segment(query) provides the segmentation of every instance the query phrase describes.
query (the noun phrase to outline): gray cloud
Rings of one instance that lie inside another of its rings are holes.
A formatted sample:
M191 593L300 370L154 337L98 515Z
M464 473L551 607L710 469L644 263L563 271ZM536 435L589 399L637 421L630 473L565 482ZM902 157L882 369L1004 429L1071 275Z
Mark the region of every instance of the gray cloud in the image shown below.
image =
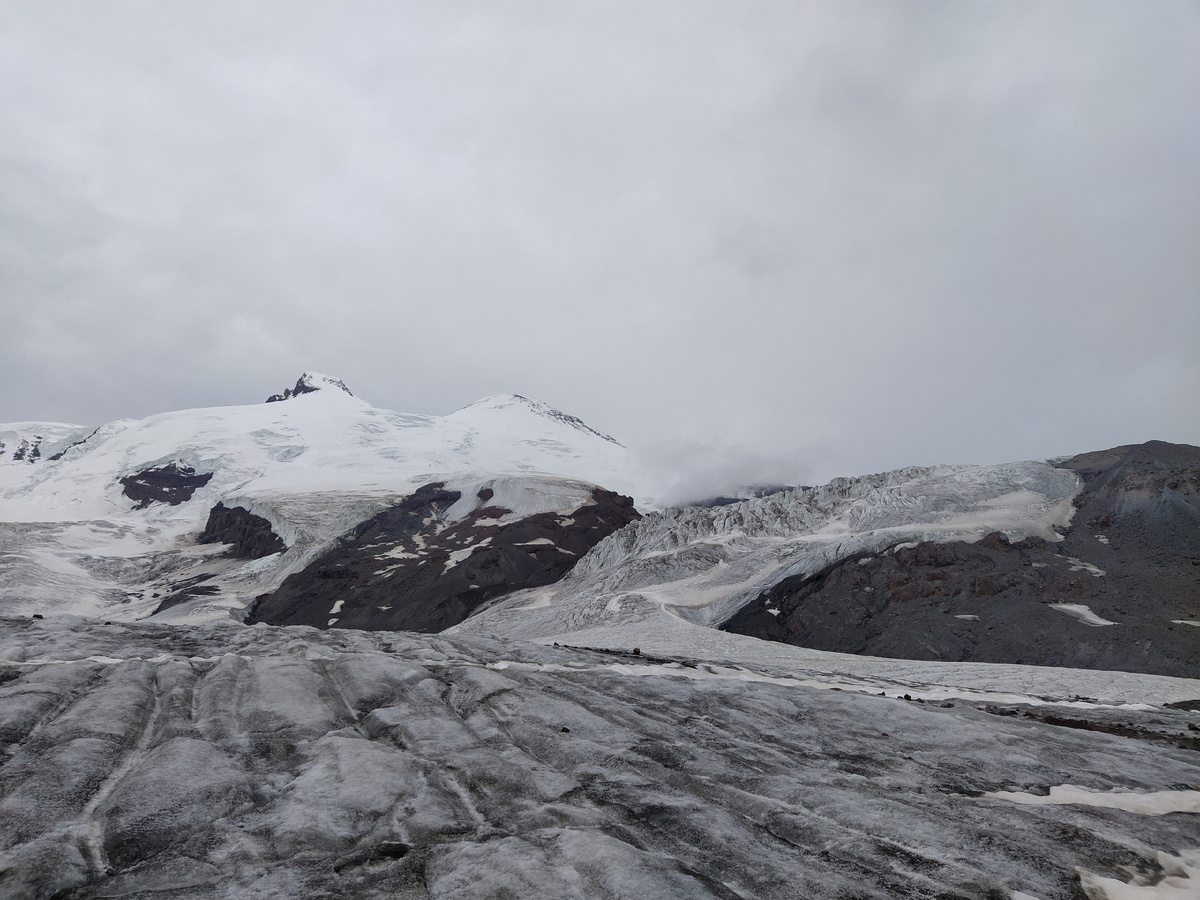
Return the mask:
M338 373L361 395L387 408L442 413L489 393L520 391L578 414L656 460L681 459L682 478L803 481L915 463L1036 458L1153 438L1200 443L1200 13L1194 3L1080 3L520 3L4 4L0 17L0 371L0 420L53 419L90 423L188 406L256 402L309 368Z

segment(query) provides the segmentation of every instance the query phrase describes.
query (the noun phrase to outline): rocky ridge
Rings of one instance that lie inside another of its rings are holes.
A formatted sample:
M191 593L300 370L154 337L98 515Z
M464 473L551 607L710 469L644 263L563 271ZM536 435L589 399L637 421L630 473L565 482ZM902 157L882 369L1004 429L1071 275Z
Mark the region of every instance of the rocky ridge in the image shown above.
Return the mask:
M267 398L266 403L285 401L304 394L314 393L322 389L331 389L340 390L353 397L352 393L342 380L318 373L305 372L297 381L293 387L286 389L281 393L273 394Z
M518 516L497 501L495 480L477 490L467 510L454 510L464 495L439 483L424 486L408 498L359 525L301 571L289 576L276 591L259 597L246 621L328 627L437 632L465 620L475 609L497 597L525 588L555 583L600 540L639 517L631 498L580 484L569 498L566 508Z
M913 659L940 659L1106 668L1186 676L1200 675L1200 448L1153 442L1076 456L1060 464L1080 477L1083 486L1073 498L1074 516L1057 543L1034 538L1012 543L999 533L979 541L892 546L882 553L854 553L817 571L784 578L740 610L722 626L731 631L816 649Z

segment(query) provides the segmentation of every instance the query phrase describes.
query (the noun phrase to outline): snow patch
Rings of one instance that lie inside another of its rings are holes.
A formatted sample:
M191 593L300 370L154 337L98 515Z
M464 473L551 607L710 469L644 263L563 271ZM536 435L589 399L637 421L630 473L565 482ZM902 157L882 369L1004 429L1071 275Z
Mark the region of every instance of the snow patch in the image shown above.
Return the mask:
M553 595L553 591L542 591L534 594L532 599L528 605L521 608L527 610L540 609L549 607L551 603L551 599Z
M571 513L592 500L593 483L532 474L528 475L480 478L452 479L446 486L460 492L462 496L445 511L446 519L451 522L460 521L473 512L488 507L497 507L509 511L498 518L484 520L483 524L505 524L541 513ZM480 493L491 491L486 500L480 498Z
M1110 792L1097 791L1069 784L1051 786L1046 796L1014 791L1001 791L984 793L983 797L1027 805L1081 805L1122 810L1142 815L1157 816L1173 813L1200 813L1200 790L1168 790L1143 793L1114 791Z
M1162 878L1138 876L1128 883L1097 875L1077 866L1076 871L1080 878L1080 884L1089 900L1197 900L1200 896L1200 849L1193 848L1180 851L1178 856L1160 851L1155 852L1156 859L1164 874Z
M449 553L449 557L445 563L443 572L447 572L472 555L476 550L485 546L490 542L490 538L487 538L477 544L463 549L452 551Z
M1069 615L1092 627L1097 627L1117 625L1118 623L1107 620L1095 614L1088 606L1081 604L1058 603L1056 604L1049 604L1050 608L1056 609Z
M1090 563L1071 557L1066 557L1071 564L1070 571L1085 571L1097 578L1106 575L1105 571Z
M410 552L402 547L394 547L388 551L378 554L376 558L381 560L386 559L418 559L423 554L419 552ZM424 544L424 538L419 535L415 535L421 539L421 544Z

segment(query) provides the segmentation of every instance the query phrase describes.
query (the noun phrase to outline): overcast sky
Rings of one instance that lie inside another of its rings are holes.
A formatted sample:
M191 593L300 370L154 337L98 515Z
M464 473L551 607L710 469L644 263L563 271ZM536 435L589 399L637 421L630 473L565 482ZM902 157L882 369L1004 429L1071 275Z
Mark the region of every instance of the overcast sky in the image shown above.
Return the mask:
M1200 2L1153 2L666 2L83 2L4 1L0 16L0 419L94 423L187 407L259 402L309 369L335 374L375 406L440 415L490 393L521 392L580 416L698 489L736 480L814 481L913 464L1041 458L1156 438L1200 444Z

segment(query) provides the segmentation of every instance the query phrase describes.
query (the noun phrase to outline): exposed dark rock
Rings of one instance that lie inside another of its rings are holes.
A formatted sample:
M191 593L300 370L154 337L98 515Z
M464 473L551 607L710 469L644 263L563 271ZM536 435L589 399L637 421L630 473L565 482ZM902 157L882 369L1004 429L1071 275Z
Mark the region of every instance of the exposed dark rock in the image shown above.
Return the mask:
M1181 701L1166 704L1166 708L1192 711L1200 711L1200 699Z
M281 538L275 534L269 521L240 507L226 507L220 502L211 510L205 529L197 539L199 543L222 543L232 545L228 555L235 558L255 559L286 551L287 547Z
M163 502L174 506L190 500L195 490L207 484L212 479L212 473L197 474L193 468L173 462L161 467L147 469L120 479L124 495L135 501L134 509L144 509L152 502Z
M283 401L302 394L315 392L318 389L299 383L293 388L286 389L283 393L270 395L265 402L269 403Z
M155 609L152 615L202 596L211 596L220 593L218 586L205 583L212 580L215 575L209 574L201 574L170 584L171 589Z
M592 547L603 538L639 517L631 499L596 487L590 501L568 515L544 513L505 523L500 520L510 511L498 506L485 506L454 523L444 521L444 513L461 495L439 483L425 486L403 502L361 524L301 572L289 576L276 592L260 597L247 621L380 630L440 631L460 622L485 602L519 589L555 583ZM493 495L486 489L477 495L485 504Z
M1200 581L1195 563L1200 561L1200 448L1154 442L1077 456L1061 464L1078 472L1085 483L1075 501L1078 509L1062 543L1052 544L1034 537L1012 545L998 532L976 543L927 543L873 557L849 558L821 572L780 582L730 619L724 629L816 649L900 658L1001 662L1134 671L1189 677L1200 675L1200 628L1174 622L1200 620ZM1053 603L1079 604L1116 625L1094 627L1049 606Z
M99 426L93 432L86 437L78 441L72 443L62 450L48 458L51 461L57 461L62 459L69 450L82 445L92 438L99 430ZM0 443L0 450L4 446Z
M1085 717L1056 712L1054 707L1028 707L1021 709L1010 707L998 707L985 703L976 703L975 707L991 714L1035 720L1050 726L1097 732L1173 746L1188 750L1200 750L1200 740L1188 731L1195 728L1190 722L1174 714L1149 711L1138 715L1135 722L1124 711L1100 708L1088 710ZM1177 704L1165 704L1165 710L1188 709Z
M271 395L265 402L281 402L303 394L318 392L321 388L313 383L313 378L306 372L298 380L294 386L281 393ZM328 384L333 387L339 388L348 394L352 393L341 380L328 380Z
M42 440L42 436L35 436L32 442L27 439L22 439L20 444L13 454L12 459L15 461L23 461L31 463L35 462L41 455L40 448L40 444Z

